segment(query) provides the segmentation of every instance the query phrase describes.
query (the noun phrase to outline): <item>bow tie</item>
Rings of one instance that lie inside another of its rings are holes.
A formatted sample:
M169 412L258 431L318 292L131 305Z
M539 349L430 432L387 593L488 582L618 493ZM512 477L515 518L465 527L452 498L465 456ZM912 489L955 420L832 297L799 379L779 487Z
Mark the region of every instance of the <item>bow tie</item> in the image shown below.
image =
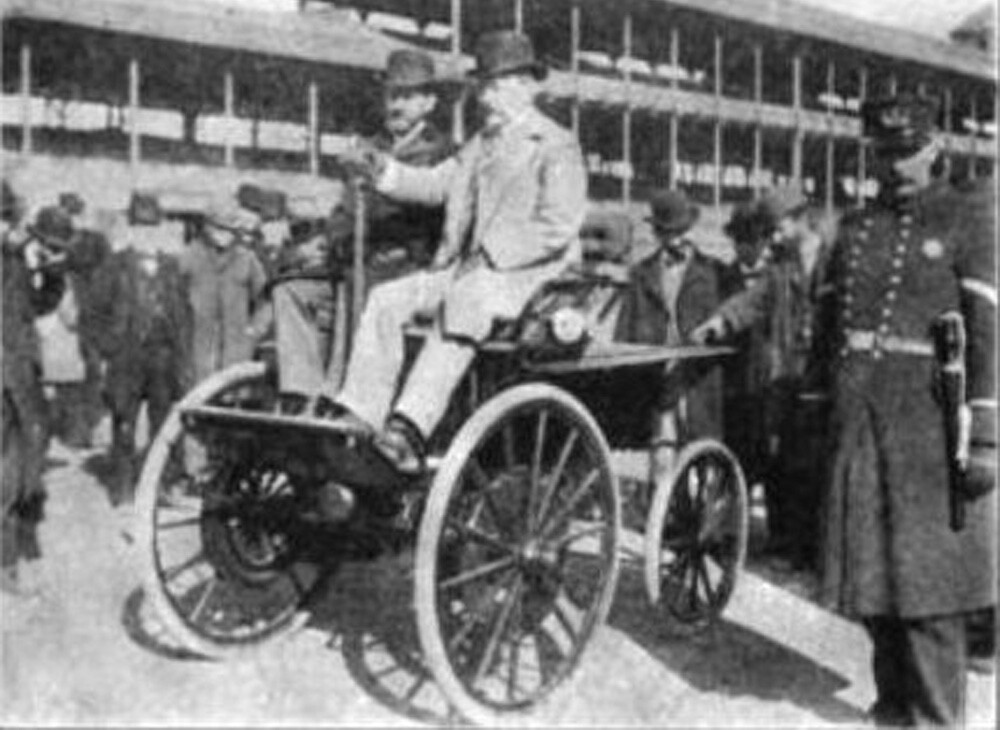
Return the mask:
M688 249L686 245L681 247L665 247L661 249L662 253L662 263L665 268L672 268L684 264L688 258Z

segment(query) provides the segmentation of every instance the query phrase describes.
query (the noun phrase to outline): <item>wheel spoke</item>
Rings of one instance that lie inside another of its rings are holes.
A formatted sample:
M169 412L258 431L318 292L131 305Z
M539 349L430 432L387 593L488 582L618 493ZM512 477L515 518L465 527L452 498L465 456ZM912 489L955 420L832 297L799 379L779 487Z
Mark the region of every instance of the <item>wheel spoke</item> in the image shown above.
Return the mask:
M440 589L445 590L452 589L472 581L477 580L507 569L515 564L515 558L512 556L507 556L456 575L440 583Z
M594 534L606 533L608 526L602 523L598 523L590 526L590 527L573 532L555 539L547 544L558 550L572 543Z
M529 533L534 530L537 524L537 518L536 509L539 497L541 468L548 416L548 410L542 409L539 414L535 440L535 447L532 460L529 490L529 500L527 514L527 529Z
M181 575L187 570L194 567L199 564L208 562L207 557L203 551L199 550L196 554L179 564L171 568L163 571L163 583L168 584Z
M191 613L189 620L193 623L197 623L199 616L206 606L209 598L214 591L216 586L219 582L217 578L213 576L204 585L204 589L197 603Z
M504 454L505 464L508 470L513 469L516 465L515 441L514 437L513 424L509 421L504 423L502 431L503 448Z
M554 518L548 521L546 526L541 530L543 537L549 537L553 531L569 517L578 504L595 485L600 474L600 470L596 467L590 471L567 501L561 508Z
M711 583L704 557L700 557L697 562L697 573L700 578L705 590L707 605L712 606L716 605L717 595L714 588Z
M548 487L543 495L537 511L537 519L536 526L543 524L552 498L556 491L569 458L579 437L579 431L574 428L570 433L563 445L558 459L548 480Z
M491 665L514 606L519 602L523 585L521 576L518 574L508 596L495 620L489 636L488 642L474 676L473 685L478 685Z
M479 543L509 555L513 555L515 550L514 547L505 543L498 537L491 535L480 529L470 524L461 523L452 518L447 521L447 525L466 536Z
M461 618L462 624L458 631L451 637L448 643L448 649L449 653L453 653L463 641L467 638L478 623L478 618L476 614L470 611Z
M183 527L196 526L200 525L203 517L199 516L195 517L174 520L161 522L157 522L156 526L158 530L169 530Z

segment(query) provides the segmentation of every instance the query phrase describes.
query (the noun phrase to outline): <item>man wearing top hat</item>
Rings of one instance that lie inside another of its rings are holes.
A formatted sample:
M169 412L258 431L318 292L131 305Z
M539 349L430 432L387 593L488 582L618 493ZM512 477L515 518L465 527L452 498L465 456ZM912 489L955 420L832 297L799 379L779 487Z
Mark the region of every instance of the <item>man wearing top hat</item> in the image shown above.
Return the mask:
M688 343L690 332L713 312L718 303L738 284L737 277L724 264L701 253L686 235L698 219L700 211L682 191L660 190L651 195L649 221L659 245L654 253L637 263L632 269L623 299L615 334L617 341L675 346ZM684 438L686 434L722 436L722 374L720 369L697 366L677 368L653 387L658 389L659 413L670 414L668 423L642 424L642 428L652 428L656 436ZM636 383L636 387L648 388L647 384ZM669 433L679 428L681 433Z
M963 724L967 666L966 621L969 613L995 605L997 588L996 487L996 197L990 185L962 191L935 177L941 166L941 144L936 135L937 102L928 97L903 95L867 101L862 109L863 130L871 142L880 189L874 204L843 218L821 288L817 344L828 347L832 401L832 466L825 511L822 598L826 604L862 622L872 641L876 700L871 712L877 723L954 726ZM954 412L948 397L955 372L944 367L933 335L945 326L954 333L958 315L965 328L966 384ZM944 419L953 412L968 427L958 444L949 445ZM956 485L964 527L953 526L949 484ZM949 480L949 466L958 463L959 445L966 447L959 479Z
M335 297L331 283L351 261L357 203L352 180L345 180L345 197L322 228L308 224L297 226L293 243L279 267L277 282L272 291L276 327L279 385L286 397L286 407L294 407L295 395L304 400L322 387L329 354ZM442 96L454 84L436 76L433 58L425 52L415 49L401 49L390 52L383 79L384 129L370 143L399 162L420 167L436 166L453 156L455 149L449 137L440 130L432 119ZM395 200L374 191L365 191L366 281L368 287L429 265L440 237L444 210Z
M517 318L535 291L581 258L579 231L586 209L586 177L581 150L573 135L540 112L535 102L547 69L536 60L530 39L514 31L486 33L477 43L474 81L485 124L459 151L456 162L425 169L400 163L375 150L359 157L366 158L377 189L389 197L430 205L445 205L444 236L429 268L373 288L361 317L343 386L334 401L342 419L376 429L375 446L402 471L420 470L424 444L432 435L457 386L475 356L476 346L488 336L498 318ZM435 312L435 325L395 398L404 358L403 328L416 312Z

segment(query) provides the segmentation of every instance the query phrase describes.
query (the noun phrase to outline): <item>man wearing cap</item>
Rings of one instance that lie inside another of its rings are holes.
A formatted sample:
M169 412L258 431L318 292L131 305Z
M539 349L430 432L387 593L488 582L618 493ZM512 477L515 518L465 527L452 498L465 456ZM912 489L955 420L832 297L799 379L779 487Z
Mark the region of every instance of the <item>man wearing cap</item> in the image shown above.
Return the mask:
M443 239L430 268L373 288L362 313L344 383L335 400L347 419L379 429L374 445L403 472L420 470L424 443L431 437L457 386L475 356L476 345L488 337L497 318L517 318L534 292L581 258L578 234L586 207L586 175L580 148L574 136L540 112L535 101L547 69L536 60L530 40L519 32L502 31L485 34L477 43L475 76L477 99L484 113L484 127L459 151L456 162L423 169L390 160L384 153L370 152L367 162L378 190L392 198L446 207ZM436 323L395 399L404 357L403 326L418 312L434 311Z
M822 601L863 623L873 642L873 664L877 697L871 712L878 723L955 726L963 723L967 663L965 622L970 612L995 605L996 599L996 199L990 185L964 192L933 176L940 167L940 143L936 135L937 102L927 97L903 95L867 101L862 110L863 128L872 145L880 193L872 206L844 217L832 252L819 305L820 344L829 347L832 406L832 467L825 512ZM949 466L960 452L947 447L943 383L952 381L937 360L931 334L942 326L941 315L949 312L962 318L966 332L967 378L961 417L969 428L964 476L957 480L965 526L953 530L949 500Z
M282 259L272 297L276 326L279 386L287 398L286 407L294 407L295 395L303 400L319 391L324 381L332 334L329 330L334 319L335 297L331 282L342 277L352 258L357 202L353 180L345 178L345 196L322 229L308 223L297 228L295 240ZM456 150L450 138L437 127L432 118L441 97L453 84L437 77L432 56L418 49L401 49L390 52L383 79L384 129L370 143L399 162L419 167L432 167L450 159ZM429 265L441 235L443 209L397 201L375 191L365 190L365 276L367 288Z
M187 281L193 320L192 363L195 382L199 382L214 373L230 365L251 359L256 342L250 320L260 301L266 282L265 270L256 256L244 243L258 223L255 215L239 207L234 201L217 201L206 211L202 233L181 256L181 271Z
M812 361L815 293L822 276L827 247L812 225L809 201L797 186L789 185L766 191L758 204L763 215L776 222L773 240L763 256L765 262L762 274L748 288L722 303L717 311L691 334L694 342L728 338L761 325L762 329L763 425L767 441L768 464L763 473L768 521L769 551L797 568L813 567L817 554L820 469L824 421L821 395L807 387L818 364Z
M160 250L151 240L160 219L158 200L147 194L135 194L129 205L130 244L112 254L107 263L96 271L92 285L94 300L90 313L96 346L107 363L104 386L104 396L110 410L112 423L111 468L108 487L110 501L115 505L131 500L137 474L136 451L136 424L142 404L146 403L150 434L157 432L174 404L191 384L190 367L192 320L185 281L177 257Z
M31 252L31 246L52 244L47 231L34 226L34 233L21 228L21 204L5 179L2 185L2 277L2 390L2 475L0 479L2 498L2 536L0 587L7 602L11 595L23 595L30 589L22 569L40 556L36 527L42 518L45 491L41 476L48 437L47 407L41 383L41 355L35 324L36 317L57 306L64 290L64 282L57 266L47 266L48 252Z
M711 313L736 281L725 272L723 263L701 253L686 235L699 218L700 210L682 191L660 190L653 194L650 201L651 214L648 219L659 245L655 252L634 266L623 299L615 334L617 341L675 346L687 343L690 332ZM706 369L700 366L675 368L658 384L660 411L668 420L652 425L656 437L677 438L692 434L700 436L722 436L722 373L716 366Z

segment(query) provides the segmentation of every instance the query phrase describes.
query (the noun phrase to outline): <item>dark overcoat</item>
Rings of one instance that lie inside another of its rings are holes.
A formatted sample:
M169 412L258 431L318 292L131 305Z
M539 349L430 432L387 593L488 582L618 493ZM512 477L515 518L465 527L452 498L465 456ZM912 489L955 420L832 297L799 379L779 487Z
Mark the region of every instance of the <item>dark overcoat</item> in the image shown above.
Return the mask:
M976 364L996 348L995 200L989 195L967 195L940 184L923 191L912 207L901 213L881 204L843 219L822 288L819 342L829 351L833 402L831 433L832 468L824 515L822 599L830 606L852 616L926 617L976 609L996 602L996 554L995 493L967 504L967 527L957 534L949 528L948 477L942 412L935 396L935 358L918 352L929 346L931 325L941 313L955 309L977 323L970 333L968 356ZM915 346L910 353L850 345L850 330L894 337ZM995 400L995 384L984 383L986 369L980 366L969 382L971 397L985 388ZM984 297L965 296L971 285L988 294Z
M668 294L664 291L662 276L663 264L661 252L657 252L633 266L630 272L628 285L624 293L615 333L616 341L655 344L667 344L670 340L671 315ZM672 408L682 396L687 396L687 436L692 437L722 436L723 380L722 370L716 362L702 361L677 368L661 382L655 397L661 410ZM694 328L710 316L722 300L739 286L738 276L731 267L695 251L689 261L676 296L676 326L683 342Z

